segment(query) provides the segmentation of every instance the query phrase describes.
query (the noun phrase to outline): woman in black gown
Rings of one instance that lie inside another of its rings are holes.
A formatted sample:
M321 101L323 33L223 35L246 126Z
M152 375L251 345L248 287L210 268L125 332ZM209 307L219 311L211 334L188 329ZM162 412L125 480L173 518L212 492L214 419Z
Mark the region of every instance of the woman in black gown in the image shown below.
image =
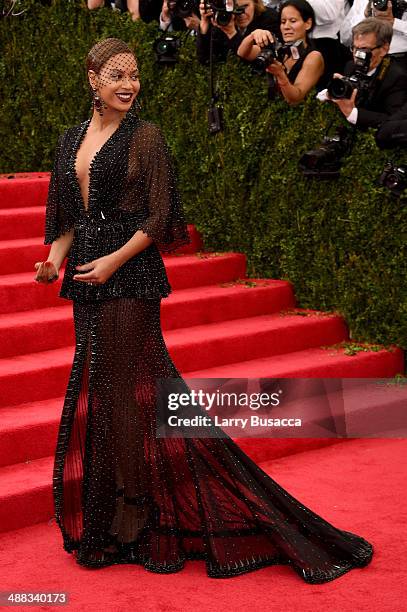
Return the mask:
M47 202L45 244L52 244L47 262L36 263L38 282L55 281L65 256L69 255L60 295L73 301L76 348L59 428L54 467L53 486L56 519L62 533L64 547L82 566L97 567L120 563L137 563L154 572L164 573L182 570L186 559L205 559L208 576L226 578L272 564L289 564L309 584L330 581L353 568L365 566L372 557L372 545L355 534L335 528L291 496L255 464L228 436L216 438L156 438L155 386L156 378L180 378L163 341L160 323L160 300L171 292L160 253L171 251L189 240L166 147L158 127L139 119L133 108L139 88L137 66L133 51L119 39L104 39L92 48L88 57L89 78L94 97L93 118L67 130L58 140Z

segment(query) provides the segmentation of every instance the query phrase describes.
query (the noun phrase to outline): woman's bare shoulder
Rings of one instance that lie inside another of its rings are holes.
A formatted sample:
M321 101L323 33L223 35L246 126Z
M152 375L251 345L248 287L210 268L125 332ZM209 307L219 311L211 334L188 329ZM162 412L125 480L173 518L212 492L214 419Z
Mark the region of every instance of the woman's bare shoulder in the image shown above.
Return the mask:
M323 56L320 51L314 49L307 55L304 61L304 65L323 66L324 66L324 61Z

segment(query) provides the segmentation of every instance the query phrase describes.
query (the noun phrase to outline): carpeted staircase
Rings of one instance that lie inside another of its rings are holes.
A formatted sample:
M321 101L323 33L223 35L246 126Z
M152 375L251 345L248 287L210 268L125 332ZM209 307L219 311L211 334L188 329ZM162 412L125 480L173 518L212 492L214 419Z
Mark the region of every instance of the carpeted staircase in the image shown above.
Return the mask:
M46 287L34 282L34 262L46 259L49 247L43 245L44 209L49 179L47 173L0 180L0 531L7 531L49 520L53 513L51 472L58 424L73 354L72 302L58 298L60 282ZM349 339L346 323L339 315L297 309L292 285L284 280L247 280L245 255L237 253L203 253L198 232L190 225L192 244L173 255L165 257L165 263L174 293L162 303L162 319L166 342L176 365L185 377L232 377L247 378L268 377L387 377L403 371L403 356L401 350L362 351L352 356L346 355L340 344ZM258 462L304 450L332 444L334 439L238 440L239 444Z

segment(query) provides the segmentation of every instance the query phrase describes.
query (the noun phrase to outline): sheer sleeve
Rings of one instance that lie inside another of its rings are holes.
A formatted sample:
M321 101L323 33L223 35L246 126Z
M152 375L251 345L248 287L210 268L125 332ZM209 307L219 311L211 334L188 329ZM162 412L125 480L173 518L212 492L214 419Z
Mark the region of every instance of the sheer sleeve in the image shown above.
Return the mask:
M170 252L190 242L189 235L180 198L177 189L175 176L167 146L159 128L153 124L149 124L144 134L143 142L144 146L142 161L144 168L143 174L147 196L149 215L142 225L141 230L152 238L158 249L162 252Z
M47 199L46 205L45 224L45 233L44 244L50 244L60 236L70 230L74 224L75 220L72 214L69 210L68 202L64 201L67 195L63 196L64 189L62 189L59 168L62 162L63 144L64 133L59 136L56 147L53 168L51 174Z

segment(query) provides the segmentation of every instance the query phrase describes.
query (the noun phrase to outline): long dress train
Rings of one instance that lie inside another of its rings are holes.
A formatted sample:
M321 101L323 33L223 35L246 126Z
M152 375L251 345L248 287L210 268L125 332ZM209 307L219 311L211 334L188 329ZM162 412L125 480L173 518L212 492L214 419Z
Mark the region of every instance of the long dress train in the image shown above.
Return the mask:
M372 557L372 546L361 537L334 527L300 503L257 466L230 438L179 438L161 439L155 437L155 378L180 378L166 348L160 328L160 300L122 298L87 304L74 303L76 350L59 432L53 479L57 521L62 531L65 550L74 551L78 563L90 567L99 567L116 563L137 563L154 572L174 572L182 568L186 559L205 559L208 576L226 578L272 564L289 564L306 582L317 583L332 580L351 569L366 565Z

